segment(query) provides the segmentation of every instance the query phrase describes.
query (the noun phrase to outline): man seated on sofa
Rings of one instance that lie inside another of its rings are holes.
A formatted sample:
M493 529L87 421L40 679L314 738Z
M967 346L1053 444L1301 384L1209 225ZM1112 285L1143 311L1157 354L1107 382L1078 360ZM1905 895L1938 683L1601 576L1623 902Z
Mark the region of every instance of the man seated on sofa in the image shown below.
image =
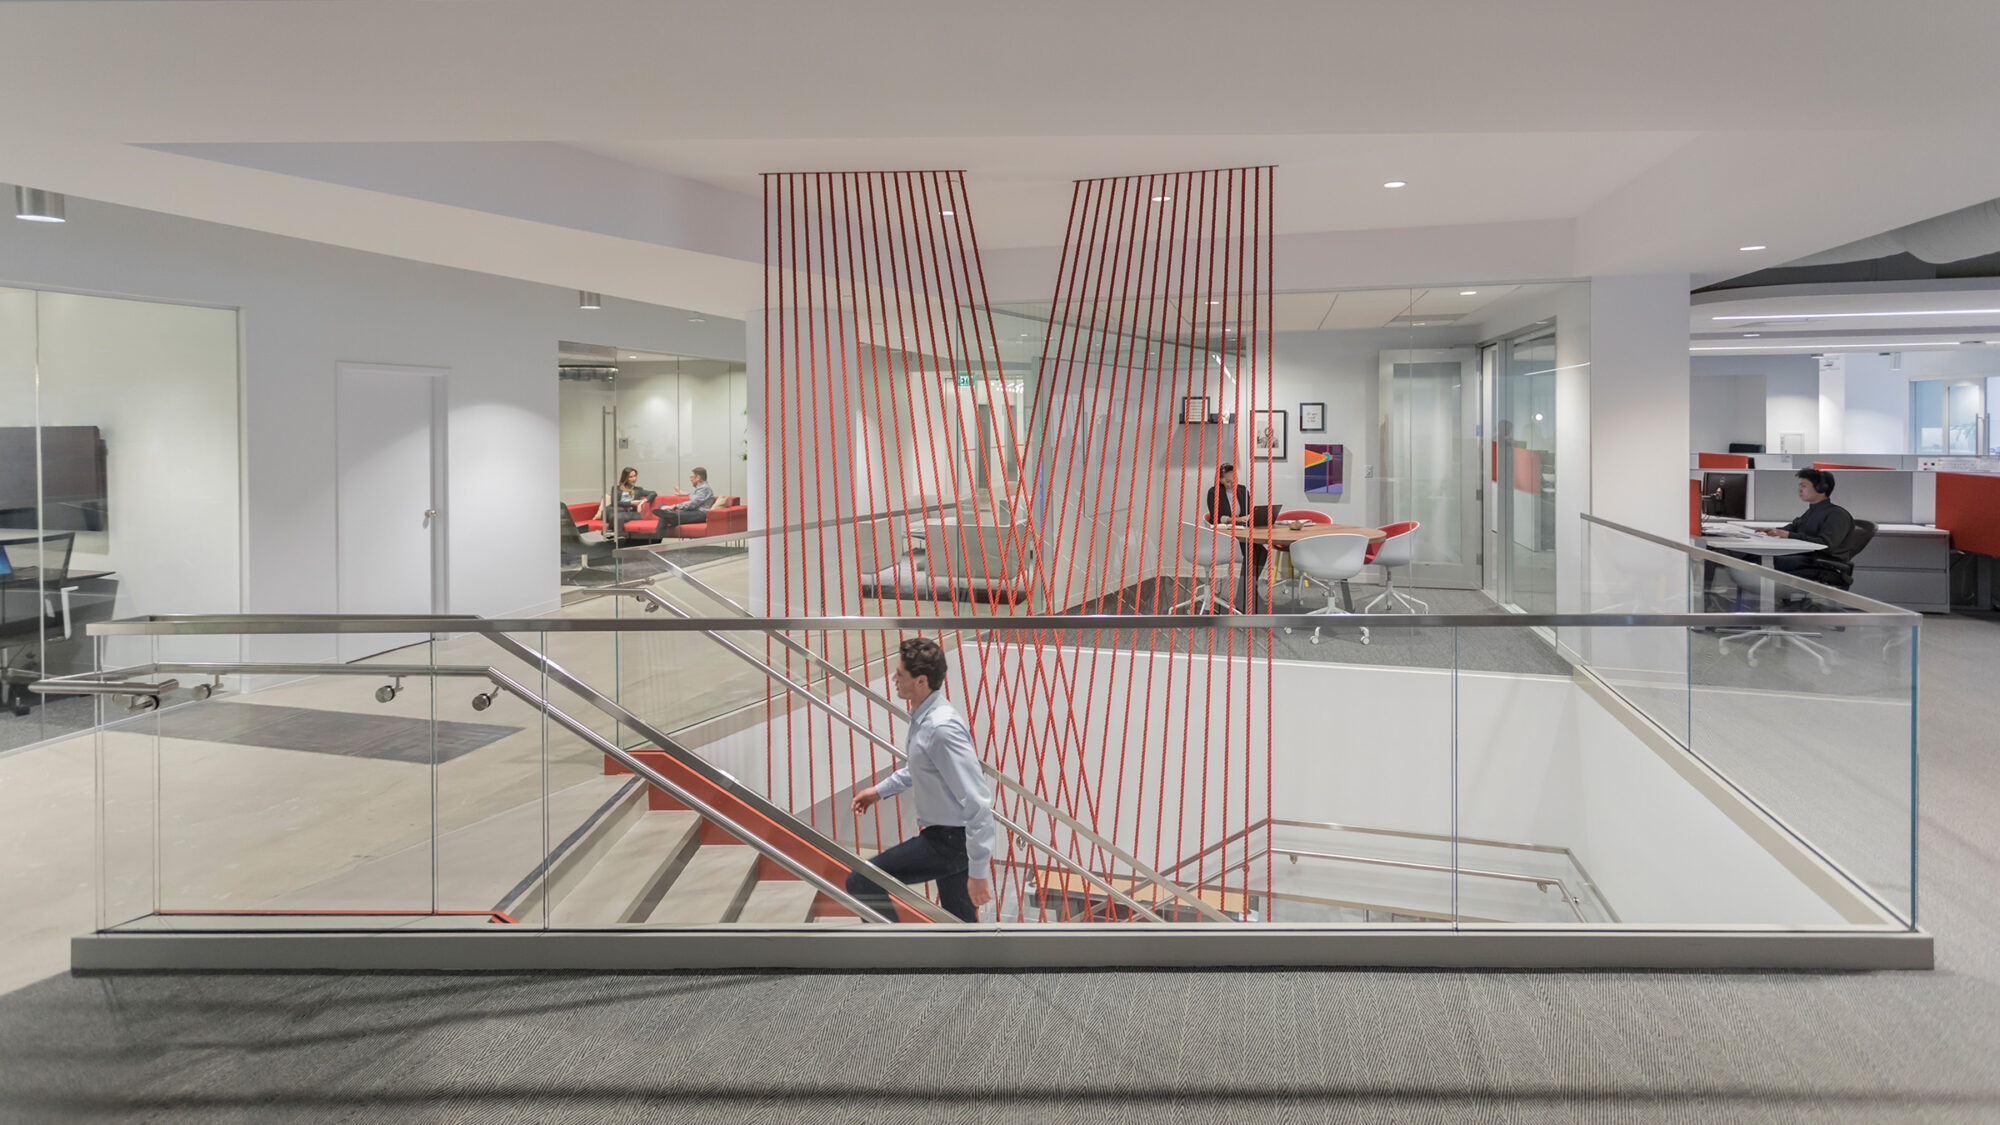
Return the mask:
M687 499L669 508L656 508L655 513L659 518L659 526L663 531L666 527L687 524L703 524L707 522L707 509L716 503L716 496L708 481L708 471L703 467L694 467L690 474L690 495Z

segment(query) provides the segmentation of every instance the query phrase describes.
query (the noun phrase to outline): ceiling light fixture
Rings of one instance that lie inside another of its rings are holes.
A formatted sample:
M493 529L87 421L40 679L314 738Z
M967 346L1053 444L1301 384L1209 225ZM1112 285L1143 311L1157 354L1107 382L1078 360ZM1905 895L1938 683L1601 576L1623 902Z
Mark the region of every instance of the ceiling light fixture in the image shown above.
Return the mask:
M1960 346L1961 342L1954 340L1941 340L1919 341L1878 341L1843 343L1823 342L1810 344L1778 345L1691 346L1690 351L1744 351L1799 350L1822 350L1834 348L1862 348L1874 350L1893 348Z
M1748 252L1763 251L1768 249L1767 245L1758 244L1756 245L1746 245L1738 247L1740 252Z
M1749 338L1760 337L1762 333L1756 333L1744 333L1743 336Z
M1152 196L1152 202L1159 203L1170 202L1173 198L1169 195Z
M17 218L26 221L53 223L65 223L65 197L58 193L18 186L15 190Z
M1459 296L1469 296L1476 295L1478 291L1476 290L1467 290L1463 291L1460 291Z
M602 308L602 299L600 294L587 291L578 291L578 306L580 310L598 310Z
M699 317L689 317L689 323L705 323L705 318Z
M945 217L954 217L955 211L946 209L948 210L941 210L940 214Z
M1713 316L1714 321L1741 321L1804 320L1930 316L2000 315L2000 308L1980 308L1975 309L1923 310L1897 310L1865 312L1741 315Z
M1395 180L1384 182L1382 186L1387 189L1399 189L1408 186L1407 181Z

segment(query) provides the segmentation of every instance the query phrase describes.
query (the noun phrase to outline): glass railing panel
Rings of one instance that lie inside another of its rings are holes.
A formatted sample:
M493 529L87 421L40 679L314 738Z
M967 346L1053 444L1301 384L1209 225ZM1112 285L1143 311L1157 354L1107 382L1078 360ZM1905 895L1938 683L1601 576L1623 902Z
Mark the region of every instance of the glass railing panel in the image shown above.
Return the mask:
M1703 564L1676 548L1641 539L1611 528L1586 522L1581 526L1584 542L1585 574L1575 612L1595 614L1683 614L1703 611ZM1550 632L1559 643L1558 654L1589 666L1594 673L1678 741L1687 741L1689 702L1689 640L1685 633L1671 629L1569 628Z
M150 917L127 924L167 929L393 928L412 924L435 911L433 869L436 826L433 650L429 635L260 636L264 649L297 657L318 651L322 659L265 664L254 675L223 675L218 688L212 662L169 659L162 645L150 677L180 682L158 710L129 725L152 738L153 908ZM115 799L106 799L106 837L121 831Z
M1469 924L1601 924L1619 921L1618 906L1594 879L1589 843L1592 801L1644 802L1644 791L1608 781L1607 792L1586 796L1585 788L1603 779L1599 758L1611 754L1607 731L1594 719L1603 712L1580 688L1567 660L1578 650L1625 654L1645 650L1643 639L1610 637L1611 630L1503 626L1458 629L1461 650L1508 654L1510 669L1461 667L1455 700L1456 888L1462 920ZM1377 847L1435 851L1439 845L1418 841L1384 841Z
M1816 856L1862 886L1905 923L1914 918L1914 695L1917 616L1852 613L1831 601L1805 601L1786 605L1833 618L1750 630L1714 630L1697 635L1693 651L1692 752L1803 841Z
M105 695L84 697L97 723L92 733L96 823L95 827L96 929L114 929L152 918L158 902L159 819L157 806L160 753L160 712L149 708L150 700ZM143 663L150 663L150 652L160 637L135 637Z
M434 852L438 925L542 924L543 861L551 832L559 838L575 826L553 822L544 794L601 778L601 769L589 773L592 762L550 761L543 711L480 671L506 661L505 675L533 696L544 696L543 671L524 664L484 637L438 637L438 689L434 699L436 818ZM507 634L527 649L539 651L545 644L543 633Z
M1312 617L1277 632L1269 698L1247 697L1253 726L1269 721L1270 789L1267 820L1245 835L1247 858L1255 880L1268 888L1268 903L1258 917L1276 923L1398 924L1451 923L1458 914L1452 875L1452 704L1456 664L1467 647L1488 662L1508 655L1459 641L1451 628L1372 624L1364 631L1335 617Z

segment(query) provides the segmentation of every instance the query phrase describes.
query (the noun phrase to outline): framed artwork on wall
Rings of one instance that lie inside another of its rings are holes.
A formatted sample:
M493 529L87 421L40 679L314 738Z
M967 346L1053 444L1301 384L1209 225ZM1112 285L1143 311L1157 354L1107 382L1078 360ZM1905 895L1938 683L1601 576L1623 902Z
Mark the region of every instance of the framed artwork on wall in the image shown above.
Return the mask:
M1300 419L1300 429L1302 433L1325 432L1325 404L1321 402L1301 403L1299 407Z
M1201 424L1207 422L1210 409L1208 396L1191 396L1182 398L1181 421L1185 424Z
M1344 494L1344 447L1339 444L1309 443L1304 446L1304 490L1309 496L1338 497Z
M1288 460L1288 413L1283 410L1252 410L1252 454L1255 459L1269 461L1279 461Z

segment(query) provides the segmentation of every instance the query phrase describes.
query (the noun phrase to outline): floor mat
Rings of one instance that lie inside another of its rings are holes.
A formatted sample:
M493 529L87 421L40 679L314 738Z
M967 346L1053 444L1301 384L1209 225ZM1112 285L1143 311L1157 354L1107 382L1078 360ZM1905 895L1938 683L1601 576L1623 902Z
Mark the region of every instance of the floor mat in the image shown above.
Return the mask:
M448 762L523 729L508 725L427 720L396 716L327 711L274 705L215 702L176 707L158 715L158 735L166 737L426 764L433 762L433 735L435 731L435 762ZM150 731L151 717L118 725Z

